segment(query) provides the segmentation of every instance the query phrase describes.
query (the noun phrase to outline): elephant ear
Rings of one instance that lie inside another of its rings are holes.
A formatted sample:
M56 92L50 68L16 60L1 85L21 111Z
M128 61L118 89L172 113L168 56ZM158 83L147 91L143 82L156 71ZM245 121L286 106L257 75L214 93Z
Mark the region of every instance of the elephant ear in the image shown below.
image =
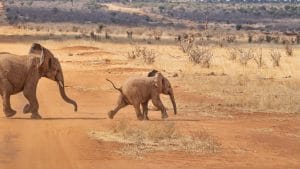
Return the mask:
M154 69L148 73L147 77L154 77L158 72L158 71Z
M163 80L164 78L160 72L157 72L155 76L154 82L154 86L157 88L159 88L160 92L162 90Z
M40 60L39 67L42 67L47 70L50 69L52 60L54 57L52 53L47 49L45 48L41 45L37 43L33 43L30 49L29 54L33 54L40 55Z

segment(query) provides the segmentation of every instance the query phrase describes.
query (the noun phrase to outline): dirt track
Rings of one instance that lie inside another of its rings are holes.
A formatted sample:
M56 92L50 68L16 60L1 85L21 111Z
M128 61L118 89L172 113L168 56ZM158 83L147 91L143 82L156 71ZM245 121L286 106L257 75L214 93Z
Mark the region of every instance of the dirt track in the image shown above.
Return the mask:
M106 71L96 73L92 71L84 71L71 72L67 69L65 75L67 85L74 86L66 89L70 96L79 102L79 113L72 112L72 106L64 103L60 97L55 83L45 79L41 80L38 90L38 95L42 120L31 120L28 115L20 113L26 101L21 94L13 97L12 101L13 107L19 112L13 119L6 119L3 114L0 119L0 169L23 169L27 168L34 169L81 169L104 168L200 168L270 168L275 169L290 168L300 168L300 135L299 116L292 115L252 114L235 114L230 118L216 118L191 115L187 116L181 111L178 116L172 116L167 120L174 121L177 127L184 126L186 130L195 130L204 128L218 138L222 145L221 152L211 155L196 155L177 152L160 152L147 154L143 160L139 160L119 155L113 151L118 148L119 144L97 141L88 137L87 133L91 130L102 130L112 122L106 118L106 112L113 106L117 93L109 89L109 85L103 80L108 75ZM136 120L131 107L123 110L116 116L116 120L124 118L130 123L143 123ZM150 112L150 117L158 123L160 119L158 112ZM120 82L125 77L112 73L111 78ZM183 97L184 93L181 93L181 88L176 88L177 97ZM78 85L95 86L84 90L79 87L73 87Z

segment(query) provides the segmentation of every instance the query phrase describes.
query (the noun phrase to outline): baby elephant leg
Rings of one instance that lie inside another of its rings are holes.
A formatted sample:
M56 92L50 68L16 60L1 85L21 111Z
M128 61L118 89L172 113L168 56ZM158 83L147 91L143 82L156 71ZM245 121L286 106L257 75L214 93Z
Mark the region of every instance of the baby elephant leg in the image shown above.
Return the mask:
M166 109L162 103L159 97L160 96L155 96L157 97L152 97L152 102L154 106L155 106L161 111L162 115L162 119L168 118L168 113L167 115Z
M140 104L137 104L133 105L135 109L136 115L138 119L139 120L143 120L144 118L143 114L141 112L140 108Z
M117 112L124 107L128 105L128 103L124 100L122 96L120 96L116 107L115 109L108 112L108 117L111 119L113 119Z
M143 112L143 116L144 120L149 120L148 113L148 102L144 103L142 103Z

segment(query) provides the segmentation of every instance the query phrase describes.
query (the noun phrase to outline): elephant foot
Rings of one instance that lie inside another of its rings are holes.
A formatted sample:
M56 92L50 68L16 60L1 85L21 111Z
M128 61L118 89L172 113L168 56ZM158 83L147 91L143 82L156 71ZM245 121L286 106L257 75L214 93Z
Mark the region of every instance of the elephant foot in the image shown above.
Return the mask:
M16 111L11 109L7 110L4 110L6 118L7 117L11 117L15 115L16 113Z
M164 119L168 118L168 114L167 113L163 113L165 114L162 114L162 119Z
M32 113L31 118L34 119L41 119L42 117L37 113Z
M142 120L147 120L148 121L149 120L148 116L144 116L144 119Z
M108 112L108 117L111 119L113 119L114 115L114 113L115 112L112 111Z
M138 120L142 121L144 118L145 117L141 114L140 114L137 116Z
M31 111L31 107L30 104L26 104L23 109L23 113L25 114L30 112Z

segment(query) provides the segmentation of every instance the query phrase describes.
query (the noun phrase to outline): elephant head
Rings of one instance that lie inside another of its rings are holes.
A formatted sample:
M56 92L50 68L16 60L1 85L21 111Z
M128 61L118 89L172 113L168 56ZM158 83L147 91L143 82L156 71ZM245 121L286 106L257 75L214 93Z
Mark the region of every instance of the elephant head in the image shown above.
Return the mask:
M171 85L171 84L168 79L163 76L160 72L156 70L152 70L152 71L148 73L148 77L156 77L155 81L155 85L159 91L159 93L162 93L166 95L169 95L171 101L173 106L174 112L174 114L177 114L177 111L175 99L173 89Z
M33 43L30 49L30 54L36 54L40 55L40 57L38 65L38 70L40 74L41 77L45 77L54 81L56 81L59 87L60 94L64 101L73 105L74 107L74 111L77 111L77 103L73 100L68 97L65 92L64 79L62 69L59 61L50 51L39 44L35 43Z

